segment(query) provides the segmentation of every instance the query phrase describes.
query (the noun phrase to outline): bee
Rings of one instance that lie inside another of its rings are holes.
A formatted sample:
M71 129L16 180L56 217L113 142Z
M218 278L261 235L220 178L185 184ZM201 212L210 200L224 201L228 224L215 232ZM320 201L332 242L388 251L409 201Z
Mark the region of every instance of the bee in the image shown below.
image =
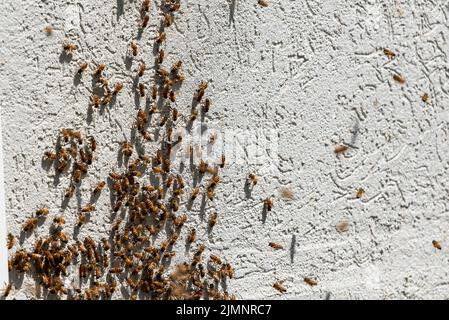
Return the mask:
M158 92L158 90L156 86L153 86L152 88L152 92L151 96L152 94L152 99L155 100L156 100Z
M391 50L387 48L385 48L384 47L383 52L389 59L392 59L396 57L396 53L395 53Z
M117 231L120 227L122 220L121 218L118 218L115 223L112 229L113 231Z
M394 75L393 76L393 80L394 80L400 84L402 85L406 83L406 80L402 75L396 74Z
M10 284L8 284L3 291L5 292L3 292L3 296L4 298L8 297L9 293L10 294L12 287L12 285Z
M192 192L191 197L190 196L191 201L194 201L198 195L200 191L200 189L198 186L194 188Z
M123 87L123 83L119 82L117 82L114 87L113 91L112 92L113 95L116 95L121 92L124 86Z
M139 51L138 47L135 41L132 41L130 47L131 47L131 51L133 56L137 56Z
M73 178L74 182L78 184L81 181L82 171L78 169L76 170L75 170L73 174Z
M122 174L117 173L115 172L111 172L109 175L112 180L118 180L122 178Z
M213 190L211 189L207 189L207 196L209 200L213 201L213 200L215 196L215 194Z
M57 238L59 238L63 243L67 243L69 241L69 237L64 232L60 231L56 234Z
M193 228L192 228L189 233L187 238L187 242L190 243L194 242L196 238L196 230Z
M278 281L272 286L281 293L285 293L287 290L283 284L284 281Z
M23 225L23 230L27 232L30 231L34 230L37 226L38 220L37 218L29 218Z
M264 204L265 208L267 211L271 211L272 210L273 202L272 198L268 198L264 200Z
M345 145L341 144L336 146L335 147L334 151L336 155L338 155L342 154L348 150L348 147Z
M214 212L211 216L209 220L209 226L212 228L217 223L218 217L218 213Z
M64 172L68 166L68 162L64 160L63 160L61 161L60 161L57 167L57 172L60 173Z
M93 204L89 204L87 205L81 209L81 212L84 213L89 213L95 211L95 206L91 205Z
M180 60L176 62L172 65L171 70L172 73L176 73L181 69L182 65L182 60L181 62Z
M209 188L214 189L220 181L220 179L218 175L214 175L211 179L211 181L209 185Z
M122 206L122 201L117 201L114 205L113 210L114 212L118 212Z
M226 159L224 154L222 154L221 157L221 161L219 165L220 168L224 168L225 164L225 161Z
M171 206L171 207L173 210L175 212L179 210L179 202L177 198L172 198L170 202Z
M146 66L144 62L142 62L139 66L138 76L141 77L143 76L146 68Z
M210 255L210 259L212 263L218 264L222 264L222 262L220 258L218 256L214 255Z
M51 36L53 34L54 30L55 29L51 26L46 26L44 29L45 33L46 31L47 36Z
M159 33L155 40L157 44L159 44L165 41L166 41L166 33L162 31L160 32Z
M99 108L100 106L100 102L101 104L100 98L99 96L94 94L94 95L91 96L91 105L95 107L95 108Z
M85 62L81 64L77 72L78 74L82 74L84 72L88 69L88 64L89 63Z
M164 79L168 77L169 77L169 73L166 69L160 68L157 71L158 75L162 78Z
M104 188L106 184L105 181L101 181L97 183L94 189L93 193L96 194L102 191Z
M49 212L49 209L46 207L42 207L44 208L41 208L37 210L36 211L35 213L37 217L41 216L47 216Z
M208 83L203 81L199 84L197 91L195 95L195 100L200 103L205 93L205 91L208 87Z
M268 7L269 5L269 4L268 0L259 0L258 3L261 7Z
M141 23L142 28L146 28L148 25L150 18L148 15L145 15L142 21L142 25Z
M429 95L426 93L424 93L421 97L422 102L427 103L429 99Z
M283 249L283 246L279 244L272 242L270 242L269 245L270 247L276 250L280 250Z
M169 251L171 252L167 252L162 256L166 259L168 259L174 257L176 255L174 251Z
M95 76L100 76L104 70L106 66L105 64L99 64L97 68L94 73Z
M144 12L148 12L150 9L151 4L151 0L144 0L142 4L142 9Z
M185 75L183 74L177 74L175 78L175 81L180 82L184 81L185 79Z
M318 284L317 281L311 278L307 277L305 277L304 280L304 282L308 284L309 286L313 286L312 287L317 285Z
M198 116L198 111L194 108L192 108L191 113L190 121L192 122L196 120Z
M202 174L206 173L208 166L208 164L201 159L200 161L199 168L199 172Z
M347 232L349 229L349 222L345 220L342 220L342 221L336 224L336 228L339 233Z
M53 223L55 223L57 225L61 226L65 224L65 220L64 217L60 216L58 216L53 219Z
M365 192L365 190L363 188L359 188L356 193L356 198L360 199L361 198L364 196Z
M207 99L206 97L205 102L203 106L203 112L207 113L209 110L211 105L211 101L208 97Z
M126 142L125 141L122 145L122 148L121 148L123 155L127 156L125 157L130 157L132 155L133 151L133 147L130 143Z
M170 27L172 25L173 21L172 15L168 13L167 12L164 16L164 24L166 27Z
M171 102L176 102L176 98L175 94L173 90L171 90L169 94L169 98Z
M141 97L144 97L145 95L145 85L142 83L140 83L138 89L138 91Z
M433 247L439 250L443 249L442 248L441 245L439 241L433 240L432 243Z
M54 152L50 151L46 151L45 150L44 155L47 160L49 160L53 161L57 159L57 154Z
M78 48L76 44L72 43L67 43L69 44L65 44L63 47L66 52L67 53L72 54L73 52L74 51L78 49L76 48Z
M121 273L123 272L123 268L121 267L113 267L115 268L110 268L109 271L109 273L115 274L117 273Z
M71 183L65 193L65 198L71 198L73 195L75 191L75 186L72 184Z
M225 273L231 280L234 276L234 270L230 264L228 263L227 263L224 270L225 270Z
M15 241L15 237L10 232L7 237L7 247L9 251L14 245Z
M162 49L160 49L158 53L158 58L157 60L159 64L162 64L165 59L166 55L165 51Z

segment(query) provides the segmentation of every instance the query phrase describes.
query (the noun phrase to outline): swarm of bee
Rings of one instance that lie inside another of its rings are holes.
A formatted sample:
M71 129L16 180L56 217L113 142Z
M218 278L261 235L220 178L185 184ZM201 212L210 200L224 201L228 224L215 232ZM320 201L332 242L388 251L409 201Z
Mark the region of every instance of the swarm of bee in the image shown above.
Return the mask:
M181 73L182 61L175 61L169 71L159 67L155 84L147 91L143 82L138 87L138 95L153 102L149 108L138 110L134 125L143 141L152 141L151 129L165 127L167 134L158 143L161 147L152 155L141 152L136 141L124 141L119 147L119 152L129 160L125 169L119 172L112 171L106 179L98 181L92 188L92 195L98 197L107 186L112 196L111 214L120 213L112 222L108 236L97 242L88 235L81 240L73 240L66 230L67 224L65 218L60 214L53 217L49 235L37 238L30 250L19 249L12 254L8 264L10 271L21 273L33 272L41 285L49 294L68 299L111 299L119 286L124 285L129 288L129 298L133 300L143 296L149 299L235 299L235 296L222 289L222 284L235 276L233 267L218 255L210 254L209 258L205 258L206 245L196 244L191 260L170 267L170 259L176 255L174 249L188 219L186 213L180 213L185 195L193 202L202 189L211 201L219 187L220 180L218 168L197 168L203 174L211 174L208 184L201 188L197 186L188 192L188 184L181 175L173 173L170 157L172 148L181 138L172 141L173 128L179 121L181 114L169 104L176 102L176 88L186 77ZM54 170L56 175L66 175L71 179L63 194L65 199L70 200L80 186L95 158L99 146L95 137L82 135L81 131L66 128L59 131L55 147L44 152L43 160ZM106 64L98 64L91 75L99 88L90 98L90 106L97 108L110 104L113 98L126 88L119 81L111 88L108 80L105 76ZM164 0L160 8L163 12L162 25L154 42L160 47L168 40L164 28L171 26L175 17L181 6L181 0ZM41 207L23 223L23 233L30 233L39 228L41 222L51 215L48 207ZM82 228L89 223L89 218L97 209L94 202L80 206L74 228ZM141 6L142 20L141 27L145 29L150 19L151 0L144 0ZM195 101L201 102L208 86L206 82L201 82L195 94ZM133 39L129 52L134 58L142 54L144 49ZM197 238L196 229L189 229L186 233L186 242L193 245ZM74 272L79 278L82 285L67 286L67 277L72 277ZM62 46L65 53L74 53L79 47L71 42ZM147 183L143 178L150 174L156 175L161 180L159 184ZM155 61L158 65L165 60L165 50L159 48ZM157 245L154 239L163 229L168 236ZM213 212L208 222L210 228L218 222L218 213ZM77 75L87 72L89 63L84 61L78 68ZM137 73L138 79L144 75L146 68L145 63L140 63ZM15 247L15 236L8 234L8 249ZM150 115L159 113L162 117L150 122ZM205 106L210 107L210 100L206 99ZM157 103L158 96L163 103Z

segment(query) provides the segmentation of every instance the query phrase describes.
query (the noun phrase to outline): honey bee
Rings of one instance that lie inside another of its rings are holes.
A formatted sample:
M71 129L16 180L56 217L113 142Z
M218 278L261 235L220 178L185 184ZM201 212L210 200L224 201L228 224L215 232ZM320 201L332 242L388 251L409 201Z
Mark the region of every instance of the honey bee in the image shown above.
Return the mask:
M220 181L220 179L218 175L214 175L211 179L211 181L209 185L209 188L214 189Z
M45 158L49 160L53 161L57 159L57 154L55 152L49 151L45 151L44 154Z
M317 285L318 283L317 281L311 278L307 277L305 277L304 280L304 282L308 284L308 285L312 287Z
M212 228L217 223L218 217L218 213L214 212L211 216L209 220L209 226Z
M196 120L198 116L198 111L194 108L192 108L191 113L190 121L192 122Z
M55 223L57 225L61 226L65 224L65 220L64 217L60 216L58 216L53 219L53 223Z
M148 15L145 15L142 21L142 25L141 23L142 28L146 28L148 25L150 18Z
M181 62L180 60L176 62L172 65L171 70L172 73L176 73L181 69L182 65L182 60Z
M105 181L101 181L97 183L94 189L93 193L96 194L102 191L104 188L106 184L106 182Z
M75 170L73 174L73 178L74 182L78 184L81 181L82 171L78 169L76 170Z
M159 64L162 64L165 59L166 55L165 51L162 49L160 49L158 53L158 58L157 60Z
M142 4L142 9L144 12L148 12L150 9L151 4L151 0L144 0Z
M117 201L114 205L113 210L114 212L118 212L122 206L122 201Z
M264 200L264 204L265 208L267 211L271 211L272 210L273 202L272 198L268 198Z
M169 251L171 252L166 252L163 257L166 259L168 259L174 257L176 255L174 251Z
M36 211L35 213L37 217L41 216L47 216L49 213L49 209L46 207L42 207L44 208L41 208L37 210Z
M259 0L258 3L261 7L268 7L269 5L269 4L268 0Z
M283 246L279 244L272 242L270 242L269 245L270 247L276 250L284 249L283 248Z
M183 74L177 74L175 78L175 81L180 82L184 81L185 79L185 75Z
M61 161L60 161L57 167L57 172L60 173L64 172L68 166L68 162L64 160L63 160Z
M51 26L46 26L44 29L45 33L46 31L47 36L51 36L53 34L54 30L55 29Z
M29 218L23 225L23 230L27 232L30 231L34 230L37 226L38 220L37 218Z
M94 95L91 96L91 105L95 107L95 108L99 108L100 106L100 102L101 104L100 98L99 96L94 94Z
M73 195L75 191L75 186L72 184L71 183L65 193L65 198L71 198Z
M391 50L387 48L385 48L384 47L383 52L389 59L392 59L396 57L396 53L395 53Z
M115 223L112 229L115 231L117 231L120 227L122 220L121 218L118 218Z
M200 103L205 93L205 91L208 87L208 83L203 81L199 84L197 91L195 95L195 100Z
M139 66L138 76L141 77L143 76L146 68L146 66L144 62L142 62Z
M121 148L123 155L127 156L125 157L130 157L132 155L133 151L133 147L130 143L126 142L125 141L122 145L122 148Z
M364 196L365 192L365 190L363 188L359 188L356 193L356 198L360 199L361 198Z
M109 175L112 180L118 180L122 178L122 174L117 173L115 172L111 172Z
M99 64L97 68L94 73L95 76L101 76L101 75L104 70L106 66L105 64Z
M119 273L122 273L124 269L121 267L113 267L115 268L111 268L110 267L109 272L113 274Z
M210 259L212 263L218 264L222 264L222 262L220 258L216 255L212 255L214 254L210 255Z
M91 205L93 204L89 204L87 205L81 209L81 212L84 213L89 213L95 211L95 206Z
M336 155L339 155L347 151L348 149L349 148L345 145L341 144L336 146L335 147L334 151Z
M190 243L194 242L196 238L196 230L193 228L192 228L189 233L187 238L187 242Z
M159 44L165 41L166 41L166 33L162 31L160 32L159 33L155 40L156 43Z
M206 97L205 102L203 106L203 112L207 113L209 110L211 105L211 101L208 97L207 99Z
M427 103L429 99L429 95L426 93L424 93L421 97L422 102Z
M116 95L121 92L124 86L123 87L123 83L119 82L117 82L114 87L113 91L112 92L113 95Z
M82 74L84 72L88 69L88 64L89 63L85 62L81 64L77 72L78 74Z
M208 166L208 164L201 159L200 161L199 168L199 172L202 174L206 173Z
M152 99L155 100L156 100L158 92L158 90L156 86L153 86L152 89Z
M225 273L231 280L234 276L234 270L230 264L228 263L227 263L224 270L225 270Z
M132 41L130 46L131 48L131 49L133 56L137 56L139 51L138 47L135 41Z
M74 51L78 49L76 48L78 48L76 44L72 43L67 43L69 44L65 44L63 47L66 52L67 53L72 54L73 52Z
M56 233L56 237L60 239L62 242L66 243L70 240L69 239L68 235L61 231L60 231Z
M284 281L278 281L272 286L281 293L285 293L287 290L283 284Z
M200 189L198 186L194 188L192 192L191 197L190 196L191 201L194 201L198 195L200 191Z
M442 247L439 241L433 240L432 243L433 247L439 250L443 249L442 248Z
M175 94L173 90L171 90L169 94L169 98L171 102L176 102L176 98Z
M166 27L170 27L172 25L173 21L172 15L168 13L164 15L164 24Z
M109 80L106 78L101 78L97 81L103 86L103 88L107 89L109 85Z
M138 89L138 91L141 97L144 97L145 95L145 85L142 83L140 83Z
M209 200L213 201L213 200L215 196L215 192L211 189L207 189L207 196Z
M393 76L393 80L394 80L400 84L402 85L406 83L406 80L402 75L396 74L394 75Z
M8 233L7 238L7 246L8 250L12 249L13 245L14 247L15 240L15 236L10 233Z
M8 297L9 293L10 294L12 287L13 286L9 283L5 288L3 291L3 296L4 298Z

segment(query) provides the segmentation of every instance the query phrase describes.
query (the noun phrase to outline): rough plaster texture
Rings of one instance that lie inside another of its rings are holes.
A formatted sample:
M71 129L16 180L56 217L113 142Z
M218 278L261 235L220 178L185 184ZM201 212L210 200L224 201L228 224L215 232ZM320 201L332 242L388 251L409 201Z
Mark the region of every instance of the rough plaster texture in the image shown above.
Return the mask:
M256 0L183 1L182 12L167 31L168 63L181 58L186 77L177 106L185 113L199 80L210 80L209 93L214 105L204 123L218 130L241 130L270 132L270 139L279 142L275 153L261 152L259 163L231 163L223 172L223 181L214 204L208 203L204 209L197 202L189 215L188 226L197 225L201 237L211 252L216 252L235 265L236 278L229 283L229 290L241 298L310 299L397 299L448 299L448 154L449 65L447 61L449 12L447 1L354 1L272 0L267 8L258 7ZM65 176L55 183L52 171L47 171L40 165L43 151L52 146L59 128L72 127L96 136L100 147L94 167L83 181L81 190L64 211L69 222L80 207L88 202L91 186L119 165L117 158L118 143L129 135L136 107L135 96L131 89L138 61L127 59L130 42L137 30L140 1L28 1L7 1L0 2L0 85L4 148L6 201L8 230L17 235L23 222L39 205L50 204L53 213L59 212L63 190L69 182ZM107 63L107 74L111 79L123 81L127 89L104 114L88 113L90 77L74 80L79 62ZM97 212L78 237L93 233L99 238L110 227L109 198L106 190L97 202ZM151 27L145 30L138 44L143 50L138 59L153 61L152 48L157 11L153 4ZM34 286L32 279L16 279L15 298L31 297ZM69 39L81 47L70 62L60 58L62 44ZM206 234L206 216L215 207L221 218L211 234ZM243 189L248 172L258 172L259 182L250 194ZM264 219L261 202L269 193L275 196L274 209ZM333 153L334 145L343 141L356 146L339 158ZM294 201L281 200L279 189L287 185L294 191ZM276 280L284 280L288 292L281 296L271 287ZM334 226L344 220L349 222L348 232L339 233ZM402 74L408 82L402 86L392 80L394 72ZM399 54L391 61L381 52L385 46ZM310 288L302 279L307 276L317 278L318 285ZM269 240L283 244L284 250L274 251L268 247ZM41 30L52 24L56 31L49 37ZM354 197L358 187L367 191L362 200ZM428 104L423 103L419 97L426 91L431 96ZM441 252L431 247L434 239L442 242ZM35 235L24 241L24 246L46 229L44 224ZM179 245L178 252L181 257L185 254L183 245ZM144 76L151 80L152 70ZM250 148L243 141L241 148Z

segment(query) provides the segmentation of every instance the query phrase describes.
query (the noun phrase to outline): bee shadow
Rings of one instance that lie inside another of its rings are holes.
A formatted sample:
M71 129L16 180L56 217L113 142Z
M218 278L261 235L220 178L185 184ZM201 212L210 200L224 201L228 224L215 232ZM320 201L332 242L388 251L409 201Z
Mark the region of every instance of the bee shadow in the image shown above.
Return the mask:
M68 54L64 51L60 54L59 58L59 62L62 63L70 63L72 61L73 57L73 55L72 54Z
M206 195L204 192L202 195L200 209L199 214L201 222L203 222L205 218L206 201Z
M266 205L263 206L262 215L262 223L265 224L267 217L268 209L267 211Z
M292 264L294 261L295 254L296 242L296 235L293 234L292 237L290 248L290 258Z
M81 82L82 77L82 73L78 72L77 72L74 77L74 78L73 82L74 86L78 86Z
M120 18L124 13L124 0L117 0L117 20L121 19Z
M246 181L244 186L244 190L245 196L247 199L250 198L252 198L252 192L253 188L249 186L251 185Z

